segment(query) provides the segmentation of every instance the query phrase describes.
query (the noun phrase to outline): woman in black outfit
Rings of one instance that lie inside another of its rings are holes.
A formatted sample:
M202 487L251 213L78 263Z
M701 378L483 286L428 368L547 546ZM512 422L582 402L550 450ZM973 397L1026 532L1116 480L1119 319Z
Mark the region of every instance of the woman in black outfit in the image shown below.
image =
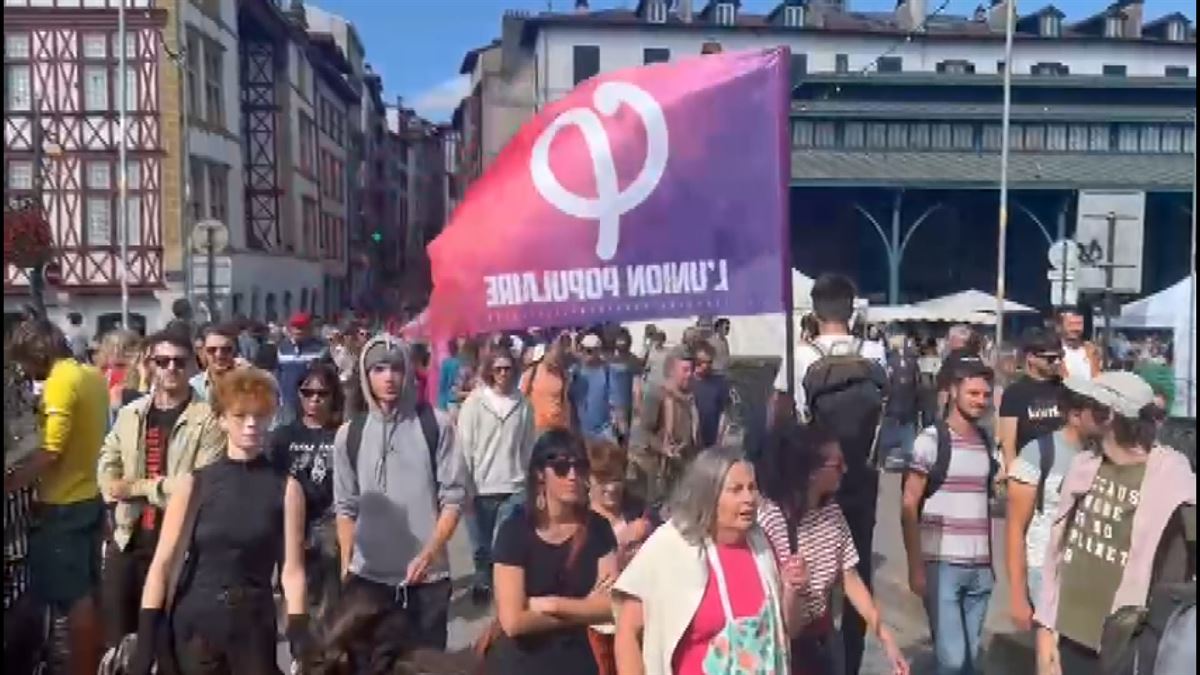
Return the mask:
M158 660L160 672L178 672L184 675L274 675L279 673L276 661L276 612L273 599L272 572L282 557L280 578L288 616L287 632L294 654L305 654L307 644L303 547L305 499L299 482L276 471L264 454L269 425L276 411L278 392L274 378L260 370L248 367L231 370L216 383L211 405L228 437L227 456L185 478L168 502L156 551L147 576L139 618L137 649L130 671L137 675L148 675L152 661ZM186 562L174 594L169 625L164 614L172 571L186 553ZM190 537L183 531L188 512L196 514Z
M336 432L342 422L344 406L344 395L335 366L319 361L311 364L298 384L298 405L292 422L273 431L270 446L270 459L278 470L297 479L305 495L306 532L305 545L306 596L312 619L320 619L327 608L333 605L340 580L340 560L332 511L333 493L333 445Z
M523 510L500 525L493 549L493 583L498 622L502 631L488 652L486 662L488 675L594 675L598 669L588 639L587 626L612 620L610 589L617 571L616 538L608 521L590 510L587 496L589 464L583 442L566 430L551 430L543 434L534 445L526 481L526 502Z

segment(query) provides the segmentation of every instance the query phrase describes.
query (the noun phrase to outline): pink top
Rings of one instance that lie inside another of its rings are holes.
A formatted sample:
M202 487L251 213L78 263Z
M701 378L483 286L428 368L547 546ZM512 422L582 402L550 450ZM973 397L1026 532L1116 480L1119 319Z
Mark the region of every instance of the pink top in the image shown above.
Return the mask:
M672 661L673 675L703 675L703 663L711 642L725 627L726 621L715 574L710 570L702 600L692 620L678 644ZM729 587L730 602L735 618L751 617L760 613L766 598L753 553L749 546L733 546L717 545L716 550Z

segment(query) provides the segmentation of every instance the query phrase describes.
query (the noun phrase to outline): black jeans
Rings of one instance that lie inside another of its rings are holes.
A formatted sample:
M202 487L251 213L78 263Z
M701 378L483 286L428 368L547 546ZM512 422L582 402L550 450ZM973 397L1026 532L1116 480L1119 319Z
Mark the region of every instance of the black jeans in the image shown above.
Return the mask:
M175 614L172 618L172 637L173 659L168 659L180 675L279 675L276 608L270 588L249 590L245 589L212 590L188 589L180 600Z
M136 633L142 593L149 567L152 560L157 539L152 535L139 531L135 532L125 550L120 550L112 540L108 542L104 556L101 580L100 597L106 647L115 648L127 634Z
M311 620L320 621L336 605L341 583L340 558L336 538L336 532L333 518L316 521L310 526L305 547L306 599Z
M330 618L330 624L336 623L338 615L348 611L358 615L366 607L368 612L381 616L369 639L360 640L361 646L351 657L358 673L370 663L372 667L385 664L393 664L403 655L415 648L425 648L444 652L447 644L451 581L447 580L406 587L397 587L371 581L351 574L347 577L337 608Z
M872 560L873 534L876 521L876 504L878 496L878 472L871 470L854 473L853 477L847 476L852 482L843 484L850 488L839 493L837 501L846 519L859 559L855 569L868 589L872 589ZM850 600L844 598L841 629L845 654L845 666L844 675L858 675L864 651L866 623L853 607Z
M1059 643L1060 661L1062 675L1094 675L1100 671L1100 659L1098 653L1085 646L1060 636Z

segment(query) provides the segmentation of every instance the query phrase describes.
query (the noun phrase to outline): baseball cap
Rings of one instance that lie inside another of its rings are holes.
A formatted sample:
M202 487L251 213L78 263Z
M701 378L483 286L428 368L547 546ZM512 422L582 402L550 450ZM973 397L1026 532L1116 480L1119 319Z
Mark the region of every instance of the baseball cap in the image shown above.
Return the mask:
M602 342L599 336L593 334L589 334L584 336L580 342L580 346L585 349L597 349L602 346Z
M1106 406L1122 417L1134 419L1139 417L1143 409L1154 403L1154 392L1150 385L1141 377L1133 373L1124 371L1107 371L1090 380L1076 377L1065 379L1064 384L1069 390Z
M289 321L289 326L293 328L302 329L308 328L311 322L311 316L305 312L298 312L293 314Z

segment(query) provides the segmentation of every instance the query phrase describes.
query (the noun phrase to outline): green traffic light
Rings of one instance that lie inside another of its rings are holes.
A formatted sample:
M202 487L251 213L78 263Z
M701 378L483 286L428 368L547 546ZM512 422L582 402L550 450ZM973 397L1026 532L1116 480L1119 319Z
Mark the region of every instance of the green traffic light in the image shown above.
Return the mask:
M376 243L382 242L382 232L376 231L371 234L371 239Z

